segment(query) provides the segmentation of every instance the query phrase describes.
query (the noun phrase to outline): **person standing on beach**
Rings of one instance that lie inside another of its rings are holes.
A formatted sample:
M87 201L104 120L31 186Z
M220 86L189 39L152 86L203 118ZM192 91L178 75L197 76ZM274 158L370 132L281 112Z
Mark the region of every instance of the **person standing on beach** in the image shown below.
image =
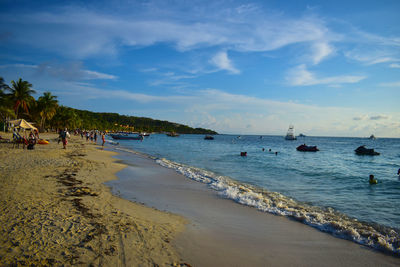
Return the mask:
M70 136L67 130L67 128L65 128L65 130L61 132L61 136L63 145L63 149L66 149L68 142L67 138L71 137Z
M102 146L104 146L105 142L105 135L106 134L102 133Z

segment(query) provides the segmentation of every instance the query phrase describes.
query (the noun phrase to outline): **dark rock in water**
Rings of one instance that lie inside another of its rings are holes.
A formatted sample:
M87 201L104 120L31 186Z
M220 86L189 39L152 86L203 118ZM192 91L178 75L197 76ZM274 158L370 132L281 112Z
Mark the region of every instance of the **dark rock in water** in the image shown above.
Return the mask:
M241 152L240 155L243 156L247 156L247 152Z
M374 149L369 149L365 147L365 145L361 146L359 146L355 151L356 154L359 155L381 155L379 154L381 153L374 151Z

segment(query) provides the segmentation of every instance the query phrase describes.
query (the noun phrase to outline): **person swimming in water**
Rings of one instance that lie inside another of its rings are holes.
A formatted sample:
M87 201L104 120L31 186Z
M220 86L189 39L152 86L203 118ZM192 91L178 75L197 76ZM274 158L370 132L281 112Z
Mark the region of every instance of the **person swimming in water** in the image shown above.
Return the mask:
M369 182L371 185L376 184L379 182L375 179L373 174L370 174L369 177Z

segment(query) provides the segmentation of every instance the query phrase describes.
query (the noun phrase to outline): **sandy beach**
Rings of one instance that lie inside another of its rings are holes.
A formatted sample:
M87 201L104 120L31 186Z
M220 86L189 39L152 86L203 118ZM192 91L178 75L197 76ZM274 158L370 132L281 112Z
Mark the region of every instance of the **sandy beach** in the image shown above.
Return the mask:
M185 219L179 216L159 211L113 196L103 183L116 178L115 173L125 167L110 156L116 153L102 150L97 146L73 136L70 141L66 150L62 149L62 144L57 144L57 134L42 134L41 138L51 140L49 145L37 145L33 151L14 147L8 143L0 143L0 262L1 266L14 265L61 266L59 265L107 266L185 266L170 241L184 229ZM3 139L12 136L2 134Z
M50 145L36 145L35 150L24 150L7 143L0 143L0 206L0 265L46 265L59 266L63 265L98 266L398 266L400 259L318 231L298 222L258 211L222 198L202 184L189 180L172 170L160 166L153 160L137 154L121 150L115 152L104 150L99 146L73 136L66 150L62 149L62 144L57 144L57 134L42 134L42 138L50 140Z

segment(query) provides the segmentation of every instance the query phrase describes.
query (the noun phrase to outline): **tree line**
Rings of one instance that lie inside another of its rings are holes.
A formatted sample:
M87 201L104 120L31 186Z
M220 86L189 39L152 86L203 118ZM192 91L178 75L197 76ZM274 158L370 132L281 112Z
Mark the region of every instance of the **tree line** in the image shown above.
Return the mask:
M66 127L70 129L96 129L104 131L126 131L149 132L173 132L185 134L217 134L216 132L208 129L198 128L193 128L186 125L165 121L148 118L122 115L115 113L102 113L80 110L64 106L59 104L57 97L50 92L45 92L36 99L31 95L37 93L32 88L32 84L21 79L12 82L8 86L0 76L0 117L5 129L7 122L13 119L24 119L35 124L38 129L42 132L46 129L57 129Z

